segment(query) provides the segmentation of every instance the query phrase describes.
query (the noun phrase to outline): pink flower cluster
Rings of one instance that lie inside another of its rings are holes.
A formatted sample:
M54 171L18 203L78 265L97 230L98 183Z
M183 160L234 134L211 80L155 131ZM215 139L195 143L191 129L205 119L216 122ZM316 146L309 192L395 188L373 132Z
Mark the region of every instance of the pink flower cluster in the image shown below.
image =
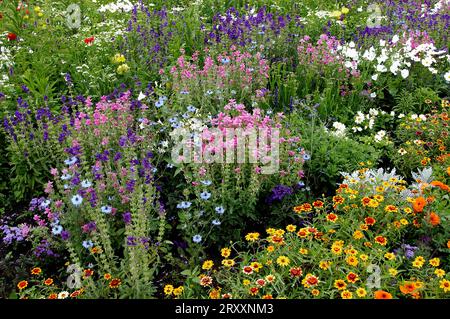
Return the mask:
M331 37L325 34L321 34L319 38L316 43L312 42L311 38L306 35L301 39L297 49L300 64L321 64L325 65L341 63L341 58L337 53L337 49L340 43L335 37Z
M205 85L209 89L226 88L247 89L255 86L259 88L265 87L265 82L268 78L269 65L267 60L262 57L261 53L252 54L248 52L242 52L232 45L230 52L220 54L215 57L207 55L204 60L203 65L201 65L199 57L199 52L195 52L191 58L186 57L184 54L179 57L176 65L171 68L170 72L173 78L174 87L175 91L179 92L184 91L189 92L197 85ZM206 53L210 53L208 49L205 49Z

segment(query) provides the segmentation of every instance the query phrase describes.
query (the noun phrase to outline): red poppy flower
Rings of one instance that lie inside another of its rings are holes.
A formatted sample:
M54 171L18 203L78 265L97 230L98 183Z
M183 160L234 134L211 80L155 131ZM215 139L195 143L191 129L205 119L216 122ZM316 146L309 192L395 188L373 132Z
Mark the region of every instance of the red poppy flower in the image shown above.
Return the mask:
M87 37L89 38L85 38L84 41L86 45L92 45L93 41L94 43L95 38L93 37Z
M302 269L299 267L295 267L290 269L290 273L292 277L298 277L302 276Z
M17 39L17 35L11 32L10 31L7 35L7 39L10 41L15 41Z

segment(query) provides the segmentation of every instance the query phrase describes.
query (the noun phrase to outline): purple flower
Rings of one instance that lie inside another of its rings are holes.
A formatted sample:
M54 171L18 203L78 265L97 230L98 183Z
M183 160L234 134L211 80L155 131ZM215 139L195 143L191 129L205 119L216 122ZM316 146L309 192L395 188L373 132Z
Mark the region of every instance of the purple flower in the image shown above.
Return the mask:
M130 224L132 219L132 216L130 212L125 212L124 214L123 212L122 218L123 216L123 220L125 224Z

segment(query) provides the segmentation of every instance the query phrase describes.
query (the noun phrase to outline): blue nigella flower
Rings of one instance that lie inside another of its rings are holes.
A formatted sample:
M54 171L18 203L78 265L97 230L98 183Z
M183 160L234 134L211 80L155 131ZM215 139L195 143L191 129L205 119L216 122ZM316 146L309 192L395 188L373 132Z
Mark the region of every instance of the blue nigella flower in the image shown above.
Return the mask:
M88 188L92 186L92 183L91 182L87 180L83 180L81 183L81 186L84 188Z
M171 163L168 163L167 166L167 168L172 168L175 166Z
M53 225L52 232L54 235L58 235L62 233L63 229L64 228L60 225L55 225L54 227Z
M49 205L51 201L50 200L46 200L40 204L41 208L47 208Z
M221 60L222 64L228 64L230 61L230 59L226 58L222 58Z
M192 105L189 105L187 108L188 111L191 112L191 113L196 111L198 109L196 108Z
M62 180L69 180L72 176L71 175L66 173L65 175L64 173L61 177Z
M305 153L304 155L303 153L303 159L306 161L310 160L311 156L309 154Z
M201 181L202 184L206 186L208 186L212 184L213 183L209 180L208 180Z
M160 98L156 103L155 101L155 106L158 108L162 107L164 105L164 101Z
M187 112L182 115L183 119L186 119L190 117L190 116Z
M74 156L70 158L65 160L64 163L69 166L70 166L76 163L78 159L76 158L78 157Z
M181 92L180 90L180 94L184 95L188 95L189 93L190 92L186 90L182 90Z
M200 195L201 199L206 200L207 200L211 197L211 193L207 192L208 191L203 191Z
M215 227L216 226L222 225L221 224L220 220L215 219L215 220L212 221L212 223Z
M206 95L212 95L213 93L213 91L211 90L207 90L206 93Z
M178 122L178 121L177 117L171 117L173 118L169 118L168 120L170 123L174 123Z
M191 202L183 201L181 203L177 204L177 208L184 209L188 208L190 207L192 203Z
M222 206L219 206L215 208L216 213L219 214L223 214L225 210Z
M105 214L110 214L112 210L112 207L110 206L102 206L101 208L101 212Z
M76 195L74 195L71 200L73 205L76 206L80 206L82 204L83 198L78 194Z
M181 124L179 123L174 123L171 125L173 129L174 127L175 129L181 127Z
M87 249L92 248L93 246L93 242L90 240L86 240L88 241L83 241L82 244L83 247Z
M202 240L202 236L198 234L196 235L194 235L192 239L194 243L200 243Z

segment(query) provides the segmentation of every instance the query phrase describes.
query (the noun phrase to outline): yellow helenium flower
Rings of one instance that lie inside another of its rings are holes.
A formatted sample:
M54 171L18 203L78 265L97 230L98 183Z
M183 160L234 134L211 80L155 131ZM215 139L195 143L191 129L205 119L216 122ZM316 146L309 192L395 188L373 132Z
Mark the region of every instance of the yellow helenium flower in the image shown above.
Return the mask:
M228 258L231 254L231 250L228 248L222 248L221 251L221 256L225 258Z
M434 258L429 260L430 265L434 267L438 267L440 264L440 259L438 258Z
M212 268L214 264L212 260L207 260L203 263L202 268L204 270L208 270Z
M182 286L179 287L174 289L173 292L174 296L178 296L182 294L184 290L184 287Z
M390 252L387 253L383 256L388 260L394 260L395 258L395 254L394 254Z
M222 260L222 265L226 267L231 267L235 265L235 261L232 259L226 259Z
M444 290L444 292L449 292L450 290L450 281L449 281L445 279L444 279L440 281L439 280L440 286L440 288Z
M438 269L435 269L434 273L437 277L442 278L444 275L445 277L445 271L442 269L436 268Z
M285 256L279 256L276 261L278 265L282 266L285 267L283 266L288 266L290 262L289 258Z
M367 294L366 290L363 288L358 288L356 291L357 296L361 298L364 298Z
M258 232L254 232L252 233L248 233L245 237L246 240L249 241L253 242L257 240L258 240L258 239L260 235Z
M164 289L164 293L167 295L171 295L174 289L173 285L167 284L169 285L165 285Z
M393 277L395 277L398 273L397 269L391 268L388 269L389 274Z

